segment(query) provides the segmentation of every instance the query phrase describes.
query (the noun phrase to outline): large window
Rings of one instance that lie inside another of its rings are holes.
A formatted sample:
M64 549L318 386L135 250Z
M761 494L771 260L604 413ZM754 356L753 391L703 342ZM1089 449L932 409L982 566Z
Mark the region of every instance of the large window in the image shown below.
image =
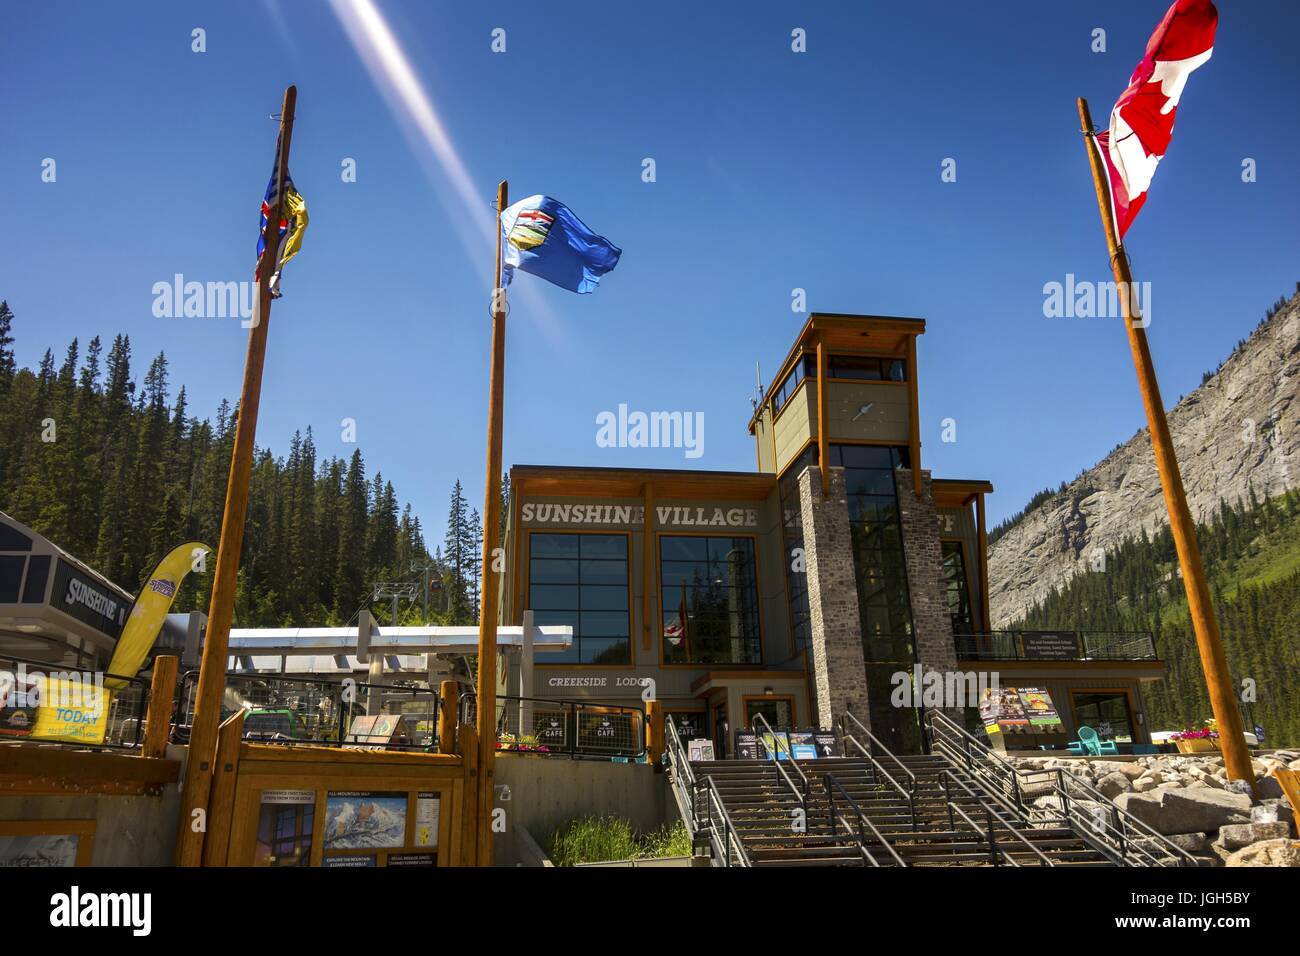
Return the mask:
M1123 743L1131 743L1133 739L1132 721L1127 695L1123 692L1076 692L1071 692L1076 733L1079 726L1087 725L1093 728L1102 739Z
M914 657L912 642L912 621L894 471L904 461L901 449L879 446L831 445L831 465L844 467L864 654L867 661L913 662Z
M905 363L902 359L868 356L832 355L828 357L828 379L847 379L869 381L885 381L902 382L906 380Z
M773 410L774 414L781 409L793 394L804 378L816 378L817 372L816 355L804 354L793 369L774 390L772 401Z
M530 536L529 601L537 625L571 625L574 630L573 644L566 653L546 655L546 663L621 664L631 663L628 570L628 540L626 535L533 532Z
M970 596L967 580L963 547L960 541L942 541L942 563L946 594L954 634L973 634L973 629Z
M664 663L733 664L761 664L761 645L753 539L744 537L662 536L660 540L660 587Z

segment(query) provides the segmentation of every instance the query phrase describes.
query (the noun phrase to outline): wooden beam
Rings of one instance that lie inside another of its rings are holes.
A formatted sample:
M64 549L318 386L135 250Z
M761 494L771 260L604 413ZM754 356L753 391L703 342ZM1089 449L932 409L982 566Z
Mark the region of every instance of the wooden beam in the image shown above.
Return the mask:
M241 708L222 723L219 730L216 757L207 815L203 851L203 865L207 867L225 867L227 863L245 716L247 711Z
M445 755L456 753L456 737L458 702L458 682L454 680L445 680L440 683L439 694L438 741L438 752Z
M644 503L643 528L643 600L642 605L643 627L643 650L654 653L653 636L660 629L652 624L655 605L653 600L655 565L654 511L655 491L653 483L646 481L643 486L642 495Z
M180 780L180 762L104 751L80 751L58 746L40 747L29 744L0 745L0 791L10 793L73 794L96 793L128 795L143 795L157 792L164 786Z
M163 655L154 658L150 695L142 753L147 758L161 758L165 756L173 713L179 658L172 655Z
M478 816L481 805L478 795L478 789L482 784L478 772L478 764L479 752L476 728L471 725L465 725L459 732L462 753L461 760L464 776L465 792L464 811L462 823L462 854L459 866L476 866L479 852L478 835Z
M986 528L986 517L984 497L981 493L975 496L977 516L979 559L978 566L979 582L981 594L981 612L982 626L985 633L991 633L991 611L989 598L988 575L988 544Z
M825 347L822 336L818 334L816 342L817 382L817 434L822 492L824 497L829 495L830 483L830 467L829 444L827 380L828 376L828 365Z
M916 338L912 335L907 342L907 373L909 388L909 447L915 496L919 502L922 498L923 492L919 411L919 390L917 364Z

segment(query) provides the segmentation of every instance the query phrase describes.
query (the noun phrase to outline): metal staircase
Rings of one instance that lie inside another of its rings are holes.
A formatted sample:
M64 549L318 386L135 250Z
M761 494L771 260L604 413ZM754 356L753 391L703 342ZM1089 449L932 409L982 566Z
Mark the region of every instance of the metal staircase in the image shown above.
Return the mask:
M1045 866L1182 865L1187 855L1066 773L1051 781L1056 810L1025 805L1020 774L1008 763L942 714L931 712L926 718L933 745L930 755L895 755L850 714L840 724L845 756L813 759L687 761L686 750L671 721L667 723L667 753L676 801L698 852L707 852L719 866ZM773 734L770 725L760 715L753 729L758 734Z

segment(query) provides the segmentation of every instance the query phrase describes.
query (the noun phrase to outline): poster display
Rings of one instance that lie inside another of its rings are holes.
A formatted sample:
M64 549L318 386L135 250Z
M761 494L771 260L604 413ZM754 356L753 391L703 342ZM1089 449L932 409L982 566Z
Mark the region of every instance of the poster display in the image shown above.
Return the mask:
M0 835L0 868L51 868L76 866L80 847L81 835L74 833L47 833L24 835Z
M323 851L381 848L402 848L405 844L408 797L406 793L355 791L327 792L323 841Z
M253 866L270 867L310 866L315 813L316 794L314 790L269 789L261 791L259 820L253 862Z
M715 759L714 746L712 740L705 738L696 738L688 741L688 760L692 762L711 761Z
M416 804L414 846L424 848L437 848L440 816L440 795L435 792L421 792L417 794ZM389 865L393 865L394 856L389 856Z
M1045 688L1037 687L1023 688L1004 687L996 689L987 688L980 703L980 715L988 734L1060 733L1064 731L1063 723L1049 693Z
M759 742L762 752L763 759L788 760L791 752L790 735L785 731L776 731L772 733L763 732L759 737Z
M794 730L789 732L789 742L791 754L795 760L814 759L819 755L812 730Z

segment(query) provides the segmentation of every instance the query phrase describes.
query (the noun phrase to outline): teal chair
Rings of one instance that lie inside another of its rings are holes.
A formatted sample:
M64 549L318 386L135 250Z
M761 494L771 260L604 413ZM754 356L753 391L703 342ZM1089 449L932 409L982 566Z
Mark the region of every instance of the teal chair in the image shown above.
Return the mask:
M1083 725L1078 728L1079 741L1071 742L1069 748L1071 753L1095 756L1110 755L1118 755L1117 746L1114 741L1102 741L1091 727ZM1077 750L1075 744L1079 745Z

